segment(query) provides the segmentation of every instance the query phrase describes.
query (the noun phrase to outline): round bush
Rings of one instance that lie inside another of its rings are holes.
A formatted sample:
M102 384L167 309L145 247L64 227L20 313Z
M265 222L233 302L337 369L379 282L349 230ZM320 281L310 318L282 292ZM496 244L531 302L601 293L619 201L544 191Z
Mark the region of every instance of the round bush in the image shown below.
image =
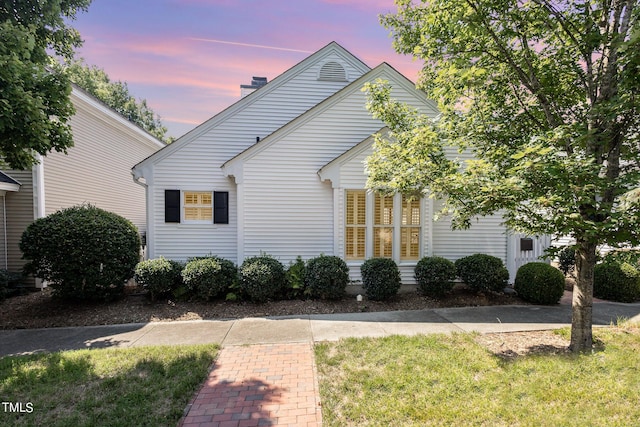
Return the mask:
M626 263L605 262L601 264L596 264L594 272L594 296L601 299L620 302L634 302L640 300L640 275L637 269L633 265Z
M396 295L401 286L401 279L398 267L392 259L386 258L372 258L365 261L361 267L361 274L366 296L370 299L379 301L386 300Z
M457 274L462 280L467 285L472 289L478 291L493 291L498 292L503 291L507 284L509 274L501 259L496 257L484 254L475 254L457 260L455 263Z
M527 301L537 304L557 304L563 295L565 282L564 275L560 270L548 264L540 262L533 262L521 266L517 271L514 283L514 288L520 297Z
M419 289L423 294L434 297L441 297L450 292L453 288L456 277L456 268L453 262L441 257L425 257L419 260L415 268L414 273Z
M182 271L182 279L189 292L197 298L204 300L208 300L216 297L227 291L237 280L237 269L233 262L217 257L208 257L204 258L196 258L191 260L187 263Z
M339 257L322 255L308 261L305 276L305 282L311 296L315 298L330 299L337 299L343 297L349 280L349 269L345 262Z
M246 259L243 263L240 269L240 289L252 300L258 302L263 302L278 297L284 291L286 284L286 275L284 267L281 262L270 256L266 255L262 255Z
M29 225L22 235L20 246L23 256L28 262L25 266L25 272L47 281L56 295L66 299L85 300L109 300L122 295L126 281L133 277L135 268L140 259L141 241L136 227L128 220L116 214L88 205L83 205L65 209L38 220Z
M181 285L181 273L183 266L178 262L160 257L161 258L142 261L136 267L134 277L137 283L147 289L152 300L160 296L165 296L171 293Z

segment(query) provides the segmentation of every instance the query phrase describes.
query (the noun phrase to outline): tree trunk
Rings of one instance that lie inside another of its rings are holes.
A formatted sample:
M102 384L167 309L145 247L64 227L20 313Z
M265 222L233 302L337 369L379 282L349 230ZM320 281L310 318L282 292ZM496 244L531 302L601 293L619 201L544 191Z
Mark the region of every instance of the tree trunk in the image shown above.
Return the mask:
M571 335L570 350L573 352L588 352L592 350L593 339L592 334L593 285L594 273L594 269L596 262L596 244L594 243L578 240L576 251L576 273L577 279L573 290Z

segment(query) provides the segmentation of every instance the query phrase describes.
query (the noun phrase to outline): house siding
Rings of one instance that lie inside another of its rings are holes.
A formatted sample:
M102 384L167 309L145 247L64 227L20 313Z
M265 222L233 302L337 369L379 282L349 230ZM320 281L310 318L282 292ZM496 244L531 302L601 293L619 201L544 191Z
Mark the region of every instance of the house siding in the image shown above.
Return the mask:
M225 176L220 168L222 164L256 143L256 137L264 138L347 85L349 82L317 81L321 65L331 60L344 64L349 81L359 77L366 71L365 66L354 61L336 49L328 49L325 55L319 55L316 61L301 69L284 83L273 82L246 97L252 102L214 126L202 125L204 130L168 156L157 161L146 173L147 180L152 182L148 190L152 193L154 234L153 250L148 256L153 257L161 256L184 261L191 256L213 254L238 262L237 194L235 180ZM196 225L164 223L164 192L167 189L220 191L229 191L229 225L202 224ZM273 83L280 85L274 92L264 92ZM257 247L264 246L258 242Z
M25 262L22 258L21 252L19 248L19 244L22 234L26 228L35 219L34 208L34 199L33 174L32 170L21 171L19 170L8 170L7 173L16 180L22 184L18 192L7 192L5 196L7 237L7 269L13 272L20 272Z
M131 174L131 166L157 151L159 145L149 144L147 136L131 130L122 124L105 117L104 112L87 102L86 98L72 93L72 100L77 112L69 121L73 132L74 146L68 150L68 154L57 152L50 152L44 159L45 205L44 214L48 215L66 207L87 203L118 214L130 220L143 233L146 229L146 212L144 188L134 183Z

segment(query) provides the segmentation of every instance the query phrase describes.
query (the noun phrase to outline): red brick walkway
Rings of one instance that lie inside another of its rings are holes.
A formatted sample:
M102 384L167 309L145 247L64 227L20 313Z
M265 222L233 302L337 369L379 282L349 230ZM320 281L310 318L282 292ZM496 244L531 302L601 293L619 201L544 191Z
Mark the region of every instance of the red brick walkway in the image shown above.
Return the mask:
M204 385L192 403L187 414L179 424L183 427L217 427L268 426L321 426L321 412L318 385L315 373L315 362L311 343L292 343L286 344L255 345L226 347L221 350L212 371Z

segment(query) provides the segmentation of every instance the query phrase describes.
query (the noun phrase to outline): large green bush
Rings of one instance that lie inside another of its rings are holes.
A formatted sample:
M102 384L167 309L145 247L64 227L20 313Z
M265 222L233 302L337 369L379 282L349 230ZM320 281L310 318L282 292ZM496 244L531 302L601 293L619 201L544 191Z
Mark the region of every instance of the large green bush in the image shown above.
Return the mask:
M503 291L507 284L509 274L501 259L485 254L475 254L473 255L458 259L455 263L457 274L467 286L476 291L493 291L498 292Z
M345 262L339 257L333 256L319 255L321 256L308 260L305 276L305 283L309 290L310 295L315 298L330 299L337 299L344 296L349 279L349 269Z
M203 300L208 300L220 296L231 288L237 281L237 269L234 263L228 260L213 256L212 257L194 258L187 263L181 273L184 284L191 295Z
M450 292L453 288L456 277L456 268L453 262L441 257L425 257L419 260L414 270L414 274L420 291L424 294L433 297L441 297Z
M24 271L47 281L55 294L66 299L87 300L108 300L121 296L126 281L133 277L135 267L140 259L141 242L137 229L131 222L116 214L88 205L83 205L64 209L36 221L29 225L22 235L20 246L24 258L28 260Z
M386 258L372 258L365 261L361 267L361 273L363 285L367 298L380 301L389 299L397 294L401 286L401 279L399 270L397 265L392 259Z
M565 277L563 273L558 269L548 264L540 262L533 262L521 266L517 271L514 283L514 288L520 297L527 301L537 304L557 304L560 300L564 292Z
M181 263L161 257L160 258L141 261L136 267L134 276L137 283L147 289L152 300L154 300L158 297L166 296L172 293L181 285L182 279L181 275L183 267Z
M279 297L284 291L286 284L286 276L284 267L280 261L268 255L261 255L246 259L243 263L240 269L240 290L253 301L262 302Z
M604 262L595 266L594 275L594 296L602 299L620 302L634 302L640 300L640 275L637 269L632 265L628 263Z

